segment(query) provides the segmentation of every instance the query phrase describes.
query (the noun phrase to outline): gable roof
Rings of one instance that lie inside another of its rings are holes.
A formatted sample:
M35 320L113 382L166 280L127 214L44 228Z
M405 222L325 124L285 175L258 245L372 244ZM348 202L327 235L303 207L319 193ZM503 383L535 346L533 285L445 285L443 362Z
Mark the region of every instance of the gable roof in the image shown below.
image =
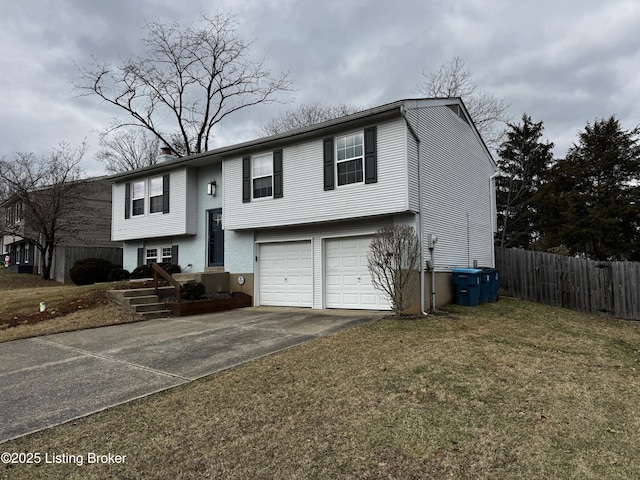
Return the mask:
M221 147L201 153L169 160L153 165L115 174L109 177L113 182L124 178L144 176L150 173L160 173L181 166L200 166L213 163L220 162L226 157L247 154L260 150L270 149L289 143L293 140L298 141L314 137L333 134L343 130L345 126L353 128L375 121L402 116L406 108L415 108L423 106L446 106L454 103L460 105L466 114L467 119L471 119L461 97L452 97L448 98L426 98L404 99L382 105L344 116L292 130L279 134ZM492 156L472 121L469 122L494 165Z

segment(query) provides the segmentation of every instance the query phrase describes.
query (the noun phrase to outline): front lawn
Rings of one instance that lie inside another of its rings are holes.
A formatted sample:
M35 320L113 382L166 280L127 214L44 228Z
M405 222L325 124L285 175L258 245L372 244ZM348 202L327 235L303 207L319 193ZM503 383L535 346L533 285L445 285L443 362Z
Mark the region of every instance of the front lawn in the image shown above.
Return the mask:
M140 316L135 315L129 311L108 301L106 297L106 290L120 287L118 283L103 283L94 285L78 286L71 283L64 284L51 280L43 280L37 275L13 273L3 268L0 272L0 342L67 331L103 326L141 320ZM40 312L40 302L45 304L46 308L44 312Z
M623 479L640 477L640 418L638 410L640 343L639 325L504 298L500 302L473 308L450 307L447 315L418 320L387 319L299 346L200 380L193 383L3 444L1 451L80 455L86 460L88 452L127 456L121 464L52 464L0 466L0 478L58 479L153 478L295 479L364 478L423 479L427 478L486 479Z

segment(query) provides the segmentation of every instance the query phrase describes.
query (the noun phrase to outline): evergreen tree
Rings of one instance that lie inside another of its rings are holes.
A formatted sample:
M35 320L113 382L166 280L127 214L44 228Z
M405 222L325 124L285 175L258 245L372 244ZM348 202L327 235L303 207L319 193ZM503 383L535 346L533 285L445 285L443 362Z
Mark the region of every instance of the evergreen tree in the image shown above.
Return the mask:
M498 219L497 245L502 248L516 247L529 248L536 242L539 236L539 223L536 205L541 181L552 161L553 142L542 141L544 127L542 122L534 123L529 115L523 114L521 124L508 124L505 141L500 145L498 165L502 173L496 178L496 192Z
M545 247L565 245L571 254L583 255L596 260L640 260L639 230L640 224L640 188L638 184L640 169L640 147L639 140L640 128L624 131L614 115L607 119L596 120L593 125L587 123L584 131L579 133L579 142L571 147L565 159L558 161L551 171L543 190L542 221Z

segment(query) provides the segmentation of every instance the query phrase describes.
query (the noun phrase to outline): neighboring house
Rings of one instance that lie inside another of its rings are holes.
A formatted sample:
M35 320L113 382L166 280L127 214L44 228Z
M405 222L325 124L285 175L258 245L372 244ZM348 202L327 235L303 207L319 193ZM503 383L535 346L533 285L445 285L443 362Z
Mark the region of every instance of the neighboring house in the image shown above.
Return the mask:
M58 243L54 251L50 278L62 282L69 281L69 270L77 260L92 257L98 257L107 259L118 265L122 265L122 245L118 242L112 242L110 238L111 220L111 182L104 177L98 177L85 180L90 184L69 201L78 206L74 210L72 219L61 218L61 221L72 223L73 227L66 230L58 236ZM11 264L10 269L15 272L41 274L43 264L40 252L32 242L19 235L31 230L28 224L29 220L22 202L15 195L0 204L0 218L4 223L4 228L0 228L0 238L3 260L8 254Z
M183 158L170 158L156 165L113 176L112 240L123 242L125 269L154 261L180 263L184 272L225 271L230 273L230 288L253 294L255 305L300 306L323 308L389 309L388 303L371 285L367 260L368 247L373 234L383 225L412 224L421 236L423 265L431 259L428 242L432 235L439 237L433 251L437 305L452 301L453 291L450 272L454 267L494 266L493 243L496 216L494 179L497 168L460 98L402 100L316 125ZM424 275L425 308L429 307L431 274ZM247 283L238 285L240 275Z

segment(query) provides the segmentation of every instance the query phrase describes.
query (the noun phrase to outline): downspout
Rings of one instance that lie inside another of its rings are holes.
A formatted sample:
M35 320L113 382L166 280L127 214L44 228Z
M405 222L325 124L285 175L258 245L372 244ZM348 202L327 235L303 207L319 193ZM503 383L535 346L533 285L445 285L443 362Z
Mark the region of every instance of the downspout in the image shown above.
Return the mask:
M491 227L494 238L494 247L492 250L492 260L493 266L495 269L495 236L498 230L497 219L497 203L496 196L495 179L501 174L500 170L496 170L494 174L490 176L489 182L490 180L491 202L490 210L491 212Z
M416 142L417 150L418 185L418 200L419 206L417 214L416 212L418 230L418 234L420 249L420 265L419 269L420 285L420 314L423 316L427 316L425 309L425 297L424 293L425 275L425 263L423 253L422 209L421 190L420 154L421 141L407 117L405 105L403 104L400 108L400 112L406 123L409 130Z

